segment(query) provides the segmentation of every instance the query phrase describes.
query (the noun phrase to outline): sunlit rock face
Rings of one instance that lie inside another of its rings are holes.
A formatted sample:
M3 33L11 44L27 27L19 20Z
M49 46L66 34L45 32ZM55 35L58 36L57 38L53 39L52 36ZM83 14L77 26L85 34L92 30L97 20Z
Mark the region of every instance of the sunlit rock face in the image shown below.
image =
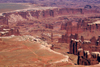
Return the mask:
M99 11L96 10L86 10L86 9L80 9L80 8L76 9L75 8L53 8L53 9L45 9L45 10L24 10L24 11L20 11L20 10L19 11L9 12L9 13L3 13L3 17L0 18L3 19L7 22L7 19L8 19L8 22L28 21L27 20L42 19L42 18L48 18L48 17L57 17L57 16L62 16L62 15L73 15L73 14L77 14L80 15L80 14L99 13ZM6 19L6 20L5 19ZM3 21L3 20L2 21ZM7 24L7 23L6 23Z

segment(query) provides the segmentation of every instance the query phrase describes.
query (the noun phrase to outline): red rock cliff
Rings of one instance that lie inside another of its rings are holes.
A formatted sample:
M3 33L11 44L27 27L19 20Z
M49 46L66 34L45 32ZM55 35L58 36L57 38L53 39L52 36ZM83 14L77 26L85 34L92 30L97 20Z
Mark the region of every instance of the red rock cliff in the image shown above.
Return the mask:
M20 11L16 12L6 13L3 14L8 20L10 22L25 21L30 20L39 19L51 17L54 17L63 15L67 15L80 14L86 14L95 13L99 13L99 11L93 10L80 9L66 8L54 8L56 9L52 9L40 10L34 10Z

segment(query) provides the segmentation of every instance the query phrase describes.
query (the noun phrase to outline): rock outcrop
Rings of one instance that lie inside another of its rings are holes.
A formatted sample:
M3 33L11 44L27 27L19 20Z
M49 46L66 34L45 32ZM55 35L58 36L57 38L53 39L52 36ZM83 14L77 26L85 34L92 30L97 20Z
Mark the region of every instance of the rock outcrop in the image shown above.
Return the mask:
M92 65L99 64L100 59L100 55L99 57L100 53L98 52L92 52L90 55L89 51L83 51L82 47L81 49L78 50L78 58L77 63L80 65Z
M8 25L8 21L7 17L3 16L0 16L0 25Z
M69 37L68 34L64 34L66 35L62 35L62 37L58 39L58 42L61 43L70 43L71 39L76 38L74 39L79 39L78 36L78 34L73 35L72 33Z
M100 43L99 45L100 41L99 38L100 40L100 35L97 40L95 37L93 37L89 40L91 41L84 40L83 42L79 39L73 38L75 39L71 39L70 46L69 52L70 51L69 53L73 54L78 55L78 64L81 65L91 65L98 64L100 61L100 55L99 57L100 53L99 54L100 50L99 47L100 49ZM83 40L82 37L81 39Z
M79 22L70 21L69 23L69 21L65 23L62 23L61 28L61 30L66 30L66 33L69 34L73 34L77 33L77 34L81 33L85 31L94 32L92 31L98 30L99 32L100 28L100 21L99 20L97 21L91 21L88 19L85 19L81 20L77 21Z
M0 36L5 36L16 35L20 35L19 30L15 28L9 28L9 26L7 25L1 25L0 28Z
M100 46L99 43L100 43L99 39L100 35L97 40L96 38L95 40L95 37L93 37L89 40L91 41L85 40L82 42L80 39L72 38L70 44L70 53L74 54L74 53L78 54L78 52L75 52L78 51L78 48L83 48L83 50L88 50L90 53L94 51L99 51L100 53L100 48L99 50ZM76 51L74 50L75 48L76 50ZM78 42L78 43L77 44L77 42ZM81 44L78 44L79 43ZM74 46L75 46L75 47L74 48Z

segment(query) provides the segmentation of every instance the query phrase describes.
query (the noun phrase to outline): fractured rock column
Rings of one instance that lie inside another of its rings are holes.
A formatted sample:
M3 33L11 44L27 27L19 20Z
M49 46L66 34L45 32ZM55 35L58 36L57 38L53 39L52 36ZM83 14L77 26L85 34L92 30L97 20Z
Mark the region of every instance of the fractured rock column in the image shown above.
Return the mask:
M78 58L77 63L78 65L82 65L82 62L83 50L81 47L79 50L78 48Z

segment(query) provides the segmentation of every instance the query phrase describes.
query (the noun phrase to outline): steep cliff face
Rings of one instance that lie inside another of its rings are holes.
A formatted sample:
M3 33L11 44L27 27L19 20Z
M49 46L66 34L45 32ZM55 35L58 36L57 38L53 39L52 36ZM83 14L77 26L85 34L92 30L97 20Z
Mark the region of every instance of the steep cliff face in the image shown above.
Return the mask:
M0 24L3 25L1 24L8 25L8 21L7 17L3 16L0 16Z
M41 10L33 10L21 11L15 12L5 13L2 15L6 16L4 17L8 19L8 22L15 22L24 21L37 19L41 19L51 17L55 17L65 15L71 15L75 14L79 15L82 14L80 15L84 14L97 13L99 13L99 11L93 10L79 9L65 8L57 8L53 9Z

